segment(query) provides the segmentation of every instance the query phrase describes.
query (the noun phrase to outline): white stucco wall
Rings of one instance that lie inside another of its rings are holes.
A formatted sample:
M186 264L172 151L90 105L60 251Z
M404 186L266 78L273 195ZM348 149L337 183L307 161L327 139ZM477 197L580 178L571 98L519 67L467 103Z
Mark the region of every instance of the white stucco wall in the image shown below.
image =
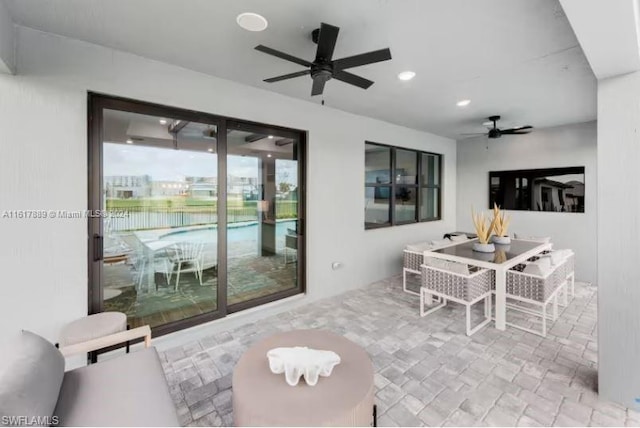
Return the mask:
M359 287L401 272L401 250L406 243L439 236L456 228L456 144L453 140L359 116L194 72L185 69L79 41L18 27L17 76L0 75L0 210L37 209L85 209L87 205L87 91L94 91L308 131L307 296L296 301L309 301ZM85 220L0 220L0 271L4 273L0 290L0 338L24 328L33 330L54 340L64 322L87 314L87 228ZM444 204L442 221L364 231L364 140L369 140L444 154ZM331 270L333 261L344 263L341 269ZM269 313L250 311L254 318Z

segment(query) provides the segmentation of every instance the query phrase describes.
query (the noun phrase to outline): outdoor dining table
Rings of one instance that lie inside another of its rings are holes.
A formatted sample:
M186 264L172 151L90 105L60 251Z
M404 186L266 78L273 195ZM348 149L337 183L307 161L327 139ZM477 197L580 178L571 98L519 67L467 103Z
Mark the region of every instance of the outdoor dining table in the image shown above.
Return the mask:
M496 249L495 253L485 253L474 251L472 246L478 239L474 239L462 242L457 242L447 246L432 250L425 251L424 256L453 261L494 270L495 274L495 327L500 330L505 330L506 326L506 276L509 269L544 251L552 249L552 244L533 241L512 239L510 245L495 245Z
M155 291L157 287L155 281L155 261L156 253L169 247L175 244L173 242L164 240L152 239L145 239L144 237L137 235L141 242L144 255L147 259L146 263L147 285L147 292Z

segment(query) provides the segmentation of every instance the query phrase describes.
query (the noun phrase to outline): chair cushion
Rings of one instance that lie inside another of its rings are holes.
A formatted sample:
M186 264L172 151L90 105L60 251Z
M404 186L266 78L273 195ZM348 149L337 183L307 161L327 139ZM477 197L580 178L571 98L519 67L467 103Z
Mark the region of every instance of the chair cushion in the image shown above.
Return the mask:
M514 239L518 239L532 241L536 242L545 243L546 244L551 242L551 237L543 237L529 236L521 234L514 233Z
M430 242L422 242L420 243L410 244L405 247L405 249L409 251L422 253L422 252L430 250L434 247L433 246Z
M449 262L448 264L448 268L447 270L454 273L465 275L469 275L469 267L467 264L456 262Z
M180 426L156 349L152 347L116 358L70 371L65 374L58 403L54 414L58 416L61 426Z
M65 364L64 358L58 349L44 338L28 331L22 331L16 340L8 344L0 356L0 416L13 416L40 417L49 418L53 415L63 379ZM50 420L45 424L50 424L54 422Z
M468 240L469 238L465 235L451 235L449 239L454 242L463 242Z
M425 257L424 260L425 265L436 268L444 270L448 270L448 261L441 259L440 259L433 257Z
M447 238L445 239L439 240L435 240L431 241L431 245L432 244L434 248L446 246L451 244L453 242L449 239Z
M115 312L103 312L78 319L68 324L63 328L60 339L60 346L67 346L106 336L126 330L126 323L127 319L125 313Z
M540 257L543 258L547 258L549 259L552 266L555 266L561 264L568 256L565 252L565 250L556 250L548 253Z
M425 257L425 265L446 271L465 275L469 275L469 268L467 264L462 263L444 260L433 257Z
M555 250L549 254L557 254L557 257L563 260L575 254L574 253L571 249L557 249L559 250Z
M548 257L542 257L534 262L528 263L525 267L523 271L524 273L542 277L545 277L554 270L551 264L551 259Z

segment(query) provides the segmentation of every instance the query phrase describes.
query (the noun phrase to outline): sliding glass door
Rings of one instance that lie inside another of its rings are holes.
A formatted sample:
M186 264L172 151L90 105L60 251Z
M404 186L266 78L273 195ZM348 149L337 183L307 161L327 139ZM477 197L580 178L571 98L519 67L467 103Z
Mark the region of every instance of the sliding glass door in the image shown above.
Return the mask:
M217 180L216 125L142 114L105 109L103 113L102 180L103 207L109 215L103 219L102 297L104 310L123 312L128 315L131 327L148 324L155 327L217 310Z
M231 122L227 132L227 251L228 268L227 299L230 308L240 308L251 306L254 301L272 301L283 295L289 295L298 288L298 197L300 190L298 157L299 139L297 134L267 129L263 127Z
M303 292L303 220L304 134L297 131L238 121L216 116L117 98L90 95L90 129L89 208L93 214L89 219L89 312L118 311L127 314L129 326L151 325L157 335L221 317L229 313Z

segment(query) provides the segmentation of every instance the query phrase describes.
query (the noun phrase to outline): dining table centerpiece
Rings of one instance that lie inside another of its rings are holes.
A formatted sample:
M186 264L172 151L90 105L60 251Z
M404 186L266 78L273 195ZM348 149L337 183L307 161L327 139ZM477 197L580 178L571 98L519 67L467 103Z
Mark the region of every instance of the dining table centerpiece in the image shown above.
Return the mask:
M473 243L472 249L477 252L487 253L491 253L495 252L495 245L491 241L491 236L495 226L496 218L494 217L492 221L488 225L488 219L483 212L476 212L472 207L472 218L476 232L478 241Z
M508 245L512 242L508 234L508 230L511 219L507 214L500 210L499 206L494 203L493 214L494 229L493 230L495 234L492 237L492 243L500 245Z

